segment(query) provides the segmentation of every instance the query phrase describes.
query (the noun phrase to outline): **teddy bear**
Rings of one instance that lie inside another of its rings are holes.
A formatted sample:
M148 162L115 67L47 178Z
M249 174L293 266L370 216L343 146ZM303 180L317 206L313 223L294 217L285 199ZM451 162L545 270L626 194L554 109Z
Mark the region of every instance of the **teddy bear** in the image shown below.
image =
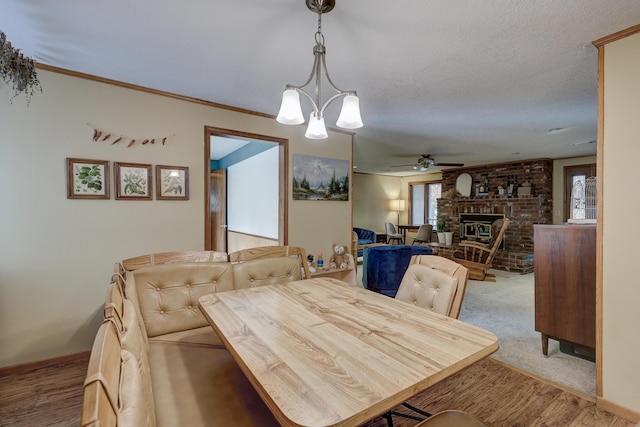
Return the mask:
M338 269L336 268L344 269L348 268L349 260L348 253L346 247L338 244L333 244L333 254L330 260L329 265L331 269Z

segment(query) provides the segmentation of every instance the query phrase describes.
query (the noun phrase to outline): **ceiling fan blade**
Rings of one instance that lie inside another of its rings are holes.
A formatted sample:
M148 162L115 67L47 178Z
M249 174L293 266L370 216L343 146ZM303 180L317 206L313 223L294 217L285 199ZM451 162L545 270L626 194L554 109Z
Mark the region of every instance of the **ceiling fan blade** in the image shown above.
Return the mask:
M460 166L458 167L464 166L464 163L454 163L440 162L436 162L432 164L435 166Z
M419 166L414 163L413 164L397 165L392 165L388 167L410 167Z

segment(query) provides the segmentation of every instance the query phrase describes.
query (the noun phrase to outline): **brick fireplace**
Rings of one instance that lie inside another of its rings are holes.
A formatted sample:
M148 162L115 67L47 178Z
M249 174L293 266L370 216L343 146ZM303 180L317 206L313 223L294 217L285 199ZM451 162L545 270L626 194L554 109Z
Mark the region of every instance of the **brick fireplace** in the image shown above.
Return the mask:
M494 268L523 273L533 272L533 224L552 224L552 183L553 161L549 159L533 160L454 169L443 171L442 190L443 195L450 193L455 194L448 198L444 197L438 200L438 211L440 216L444 217L449 231L454 231L454 243L459 242L464 230L461 226L461 219L470 218L480 223L483 216L487 219L505 216L511 220L504 237L503 243L494 260ZM462 173L469 173L472 179L471 197L463 197L455 192L456 179ZM508 184L516 184L511 194L501 194L499 187L506 189ZM531 184L528 190L518 193L517 188L526 182ZM482 186L484 191L476 191L476 186Z
M470 213L461 213L459 216L459 230L458 235L460 240L470 240L488 244L492 239L493 230L491 226L494 221L504 218L504 214L471 213ZM503 248L504 246L504 239L503 241Z

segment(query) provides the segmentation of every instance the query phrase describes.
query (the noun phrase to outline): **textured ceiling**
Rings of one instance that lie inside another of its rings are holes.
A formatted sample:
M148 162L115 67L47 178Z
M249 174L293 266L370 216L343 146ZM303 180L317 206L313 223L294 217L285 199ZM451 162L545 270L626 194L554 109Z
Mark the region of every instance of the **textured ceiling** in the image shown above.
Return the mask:
M559 158L595 154L595 144L583 144L596 139L597 89L597 52L590 42L640 23L640 0L482 0L408 0L391 2L379 0L337 0L335 10L323 16L322 26L327 50L327 66L337 87L358 90L365 127L355 131L354 162L360 172L391 173L416 173L410 168L392 168L388 166L415 162L419 154L432 154L438 162L461 162L470 165L543 157ZM184 1L154 0L1 0L0 28L14 45L39 62L89 74L275 115L285 83L302 84L311 70L317 16L308 10L303 0ZM339 101L327 109L327 125L336 123ZM561 132L547 133L551 128L563 128Z

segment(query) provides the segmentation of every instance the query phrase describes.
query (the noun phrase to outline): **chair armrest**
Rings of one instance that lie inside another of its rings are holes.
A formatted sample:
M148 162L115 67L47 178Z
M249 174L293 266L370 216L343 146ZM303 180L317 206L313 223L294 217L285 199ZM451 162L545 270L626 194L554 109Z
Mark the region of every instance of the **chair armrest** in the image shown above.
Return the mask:
M487 245L480 243L472 241L461 241L458 246L462 248L466 247L480 250L490 252L491 250Z
M374 231L366 229L358 228L354 227L353 229L356 233L358 236L358 240L370 241L371 243L375 242L375 240L376 236Z

